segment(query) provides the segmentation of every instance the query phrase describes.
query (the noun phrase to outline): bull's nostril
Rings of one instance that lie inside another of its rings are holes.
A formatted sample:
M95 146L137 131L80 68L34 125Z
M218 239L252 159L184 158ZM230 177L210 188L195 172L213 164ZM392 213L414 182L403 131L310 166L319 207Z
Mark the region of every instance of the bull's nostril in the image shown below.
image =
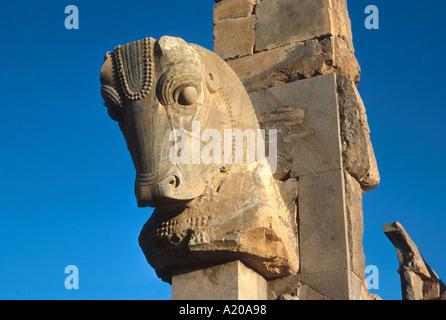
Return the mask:
M169 181L169 185L173 188L177 188L178 187L180 183L180 179L175 175L174 176L173 175Z

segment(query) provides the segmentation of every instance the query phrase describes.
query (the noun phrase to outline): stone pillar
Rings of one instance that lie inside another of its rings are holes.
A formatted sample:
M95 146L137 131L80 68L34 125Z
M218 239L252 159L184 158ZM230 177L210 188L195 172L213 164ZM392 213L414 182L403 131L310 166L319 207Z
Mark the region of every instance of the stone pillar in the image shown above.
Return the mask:
M260 275L239 261L234 261L225 264L193 270L187 269L179 269L174 272L172 278L172 300L267 300L267 281Z
M350 21L347 10L346 0L219 0L214 7L214 51L228 63L239 77L249 93L262 129L274 128L278 130L278 168L274 177L284 182L293 181L298 183L298 195L296 207L298 213L300 270L296 275L269 282L269 298L288 297L303 299L310 296L328 299L369 299L365 281L365 260L362 244L363 229L362 194L378 186L379 174L370 139L370 133L364 106L356 87L360 77L360 68L354 54ZM312 291L311 295L298 293Z

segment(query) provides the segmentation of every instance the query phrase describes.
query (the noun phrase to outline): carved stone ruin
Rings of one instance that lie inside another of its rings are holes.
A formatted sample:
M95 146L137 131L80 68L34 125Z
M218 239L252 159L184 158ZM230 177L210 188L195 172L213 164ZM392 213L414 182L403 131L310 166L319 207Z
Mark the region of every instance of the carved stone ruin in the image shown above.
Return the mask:
M126 141L136 170L135 193L139 206L157 208L142 229L139 239L140 245L149 263L163 280L172 283L172 299L375 299L379 297L368 294L364 272L362 194L378 185L379 177L364 106L356 87L361 72L355 57L346 0L221 0L214 5L214 53L175 37L149 38L117 47L107 54L101 72L102 94L110 117L118 122ZM249 162L250 142L236 134L248 130L259 133L276 132L278 136L257 134L256 146L277 147L277 158L267 163L264 153ZM205 129L214 129L213 139L225 136L218 154L218 143L213 145L211 162L203 161L203 153L209 152L209 137L203 139ZM246 161L236 161L237 151L246 156Z
M202 136L195 134L193 126L199 124L202 129L215 129L222 137L227 130L260 129L249 98L243 86L227 64L213 53L196 45L191 45L178 38L164 37L156 41L150 38L117 47L114 51L108 53L101 71L102 95L112 117L118 121L127 143L136 169L135 193L140 207L151 206L156 208L151 217L145 225L139 238L141 247L148 261L164 281L171 282L172 274L181 268L214 264L240 260L267 279L271 279L296 273L299 269L296 212L289 210L280 193L278 183L273 179L268 162L261 163L257 161L239 164L223 161L224 152L217 161L205 164L191 152L184 162L173 163L170 152L178 141L171 136L175 131L188 141L181 152L197 143L198 151L203 149ZM231 137L229 149L234 157L236 153ZM242 153L247 154L247 142Z
M400 275L401 281L402 296L403 300L446 300L446 286L439 278L437 274L432 270L423 257L417 247L408 234L399 222L394 222L383 226L383 231L396 248L399 264L399 269L397 270Z
M360 68L355 57L350 23L346 0L222 0L214 5L214 51L228 63L240 78L248 92L262 128L273 128L278 130L278 163L274 177L283 184L298 183L298 197L297 202L300 270L297 274L269 282L269 298L318 299L374 299L378 297L368 294L365 279L365 259L362 244L363 227L362 194L378 186L380 178L370 138L370 131L364 105L356 87L360 78Z

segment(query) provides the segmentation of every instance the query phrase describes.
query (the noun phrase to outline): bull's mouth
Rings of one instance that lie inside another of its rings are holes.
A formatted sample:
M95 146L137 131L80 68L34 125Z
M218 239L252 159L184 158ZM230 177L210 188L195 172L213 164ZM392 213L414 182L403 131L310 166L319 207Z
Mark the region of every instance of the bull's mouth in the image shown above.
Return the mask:
M151 173L141 173L137 175L135 186L135 193L137 198L138 206L143 207L172 208L184 207L193 200L203 191L201 190L189 190L186 184L185 179L183 174L177 166L168 165L168 166L157 172Z

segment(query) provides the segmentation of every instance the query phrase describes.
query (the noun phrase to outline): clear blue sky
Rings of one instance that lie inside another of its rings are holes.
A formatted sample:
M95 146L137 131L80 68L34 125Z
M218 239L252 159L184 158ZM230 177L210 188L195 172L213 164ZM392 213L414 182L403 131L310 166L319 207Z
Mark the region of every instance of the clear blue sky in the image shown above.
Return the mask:
M170 299L170 286L160 281L146 262L136 239L151 210L137 208L133 192L134 169L124 141L116 123L108 118L100 95L99 72L105 53L117 46L149 36L156 38L166 35L178 36L212 50L212 8L214 0L125 1L53 1L9 1L2 4L0 10L0 56L2 64L0 74L0 249L0 299ZM417 1L349 0L356 54L363 70L359 90L365 103L375 151L382 179L381 185L364 196L365 235L364 242L367 264L379 267L379 290L372 290L384 299L401 299L396 250L382 232L382 224L400 220L440 278L446 279L445 162L446 152L444 131L446 120L445 102L444 23L445 2L436 0ZM380 8L380 30L366 30L364 9L371 3ZM80 30L66 30L64 8L71 4L78 6L80 14ZM66 265L76 265L79 269L79 290L67 290L64 286Z

